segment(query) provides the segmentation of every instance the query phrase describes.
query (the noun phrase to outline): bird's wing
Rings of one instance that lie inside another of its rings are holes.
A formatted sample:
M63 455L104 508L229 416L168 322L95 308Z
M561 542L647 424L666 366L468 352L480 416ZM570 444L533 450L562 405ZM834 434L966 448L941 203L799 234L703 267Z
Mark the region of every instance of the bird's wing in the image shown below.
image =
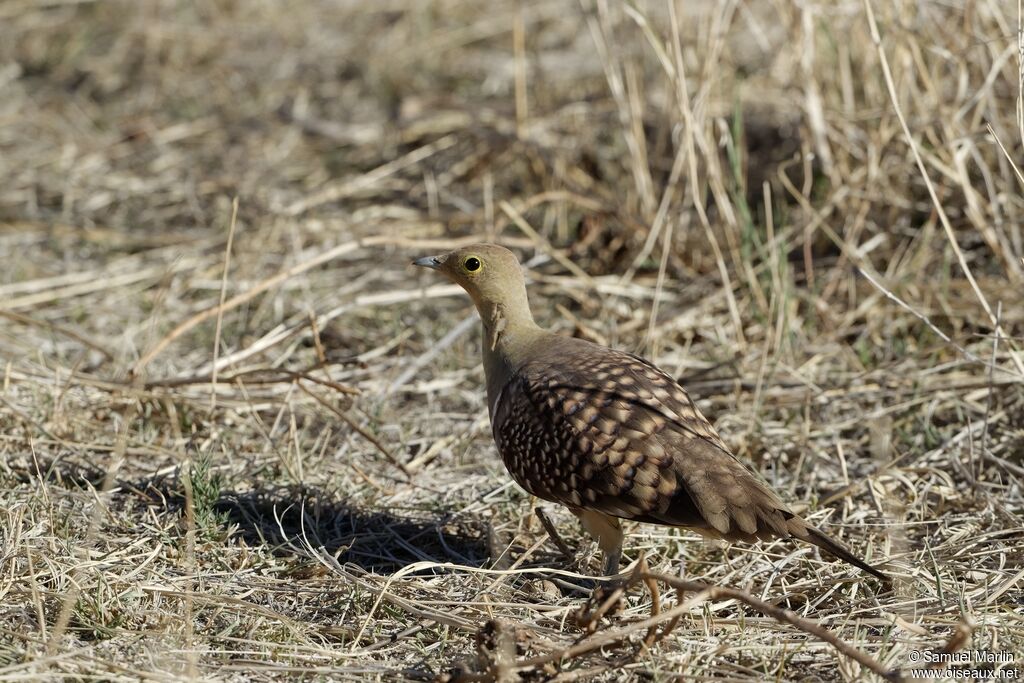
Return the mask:
M556 345L522 365L498 396L492 427L503 460L516 481L534 495L570 506L592 509L623 518L694 528L714 536L740 540L790 535L788 521L794 517L782 501L732 454L683 389L670 376L636 356L572 339L572 344Z

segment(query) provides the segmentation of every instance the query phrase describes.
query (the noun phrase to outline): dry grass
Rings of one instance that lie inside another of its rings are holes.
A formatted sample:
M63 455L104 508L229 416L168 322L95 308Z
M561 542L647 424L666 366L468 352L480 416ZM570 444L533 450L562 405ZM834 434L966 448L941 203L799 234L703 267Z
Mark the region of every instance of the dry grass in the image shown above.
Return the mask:
M498 239L532 259L533 300L543 324L649 355L684 382L733 448L812 518L897 577L891 591L807 547L786 542L723 548L667 528L635 527L627 552L662 572L745 591L816 622L889 668L908 668L910 650L938 648L968 623L974 631L958 646L1024 652L1024 261L1024 189L1017 5L1006 2L679 3L555 2L212 2L7 0L0 16L0 680L332 679L429 678L461 667L472 678L582 680L857 680L872 674L809 634L716 593L688 611L672 633L648 649L640 648L652 600L638 588L588 636L574 620L598 560L564 512L548 510L582 563L565 561L494 454L483 403L478 331L467 299L407 262L467 240ZM601 650L570 646L610 633L625 638Z

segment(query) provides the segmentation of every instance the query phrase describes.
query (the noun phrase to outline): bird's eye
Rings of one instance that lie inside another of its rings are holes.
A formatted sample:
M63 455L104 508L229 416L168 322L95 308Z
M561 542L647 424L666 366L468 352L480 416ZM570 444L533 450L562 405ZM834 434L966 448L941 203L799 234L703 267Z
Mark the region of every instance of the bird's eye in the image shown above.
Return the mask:
M479 259L475 257L468 257L464 262L464 267L466 271L470 272L474 272L478 271L481 267L481 263Z

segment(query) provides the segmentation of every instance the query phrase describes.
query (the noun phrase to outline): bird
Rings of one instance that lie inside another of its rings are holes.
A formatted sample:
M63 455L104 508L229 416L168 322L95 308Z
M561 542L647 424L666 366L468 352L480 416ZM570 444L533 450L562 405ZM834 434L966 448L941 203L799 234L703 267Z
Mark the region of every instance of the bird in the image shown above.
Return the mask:
M711 538L745 542L790 537L813 544L887 583L888 577L791 510L768 484L735 456L677 381L643 357L540 328L531 312L523 269L513 252L496 244L471 244L440 255L418 258L412 264L435 270L463 288L474 302L483 324L483 360L489 416L496 447L512 479L531 495L569 508L604 553L604 575L616 576L624 543L623 520L686 528Z

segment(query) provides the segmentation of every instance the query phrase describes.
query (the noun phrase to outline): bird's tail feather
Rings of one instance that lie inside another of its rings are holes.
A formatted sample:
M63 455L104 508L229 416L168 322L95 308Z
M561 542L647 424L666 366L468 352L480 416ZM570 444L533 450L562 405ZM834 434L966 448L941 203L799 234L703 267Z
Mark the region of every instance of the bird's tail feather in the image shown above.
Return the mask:
M891 583L890 577L857 557L843 545L811 525L806 524L803 530L806 534L805 539L837 557L869 573L887 584Z

